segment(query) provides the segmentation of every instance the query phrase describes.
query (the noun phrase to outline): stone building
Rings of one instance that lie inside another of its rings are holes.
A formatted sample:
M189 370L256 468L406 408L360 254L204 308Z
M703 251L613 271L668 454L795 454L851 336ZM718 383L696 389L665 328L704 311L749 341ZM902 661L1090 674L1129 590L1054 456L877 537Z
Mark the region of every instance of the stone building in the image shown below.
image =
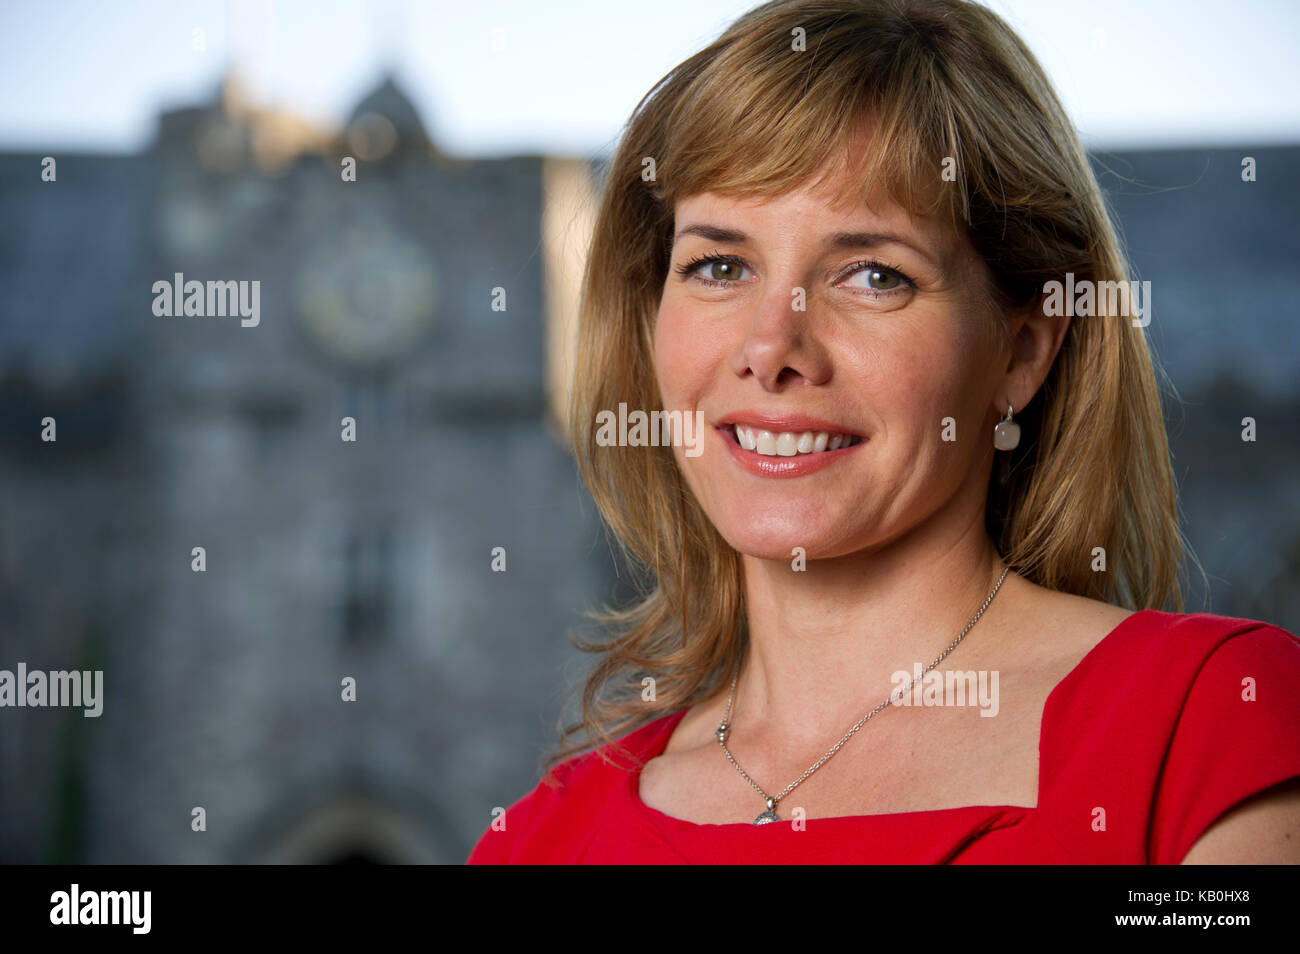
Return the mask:
M606 596L613 580L593 509L555 427L546 356L572 306L574 254L594 166L537 156L465 161L440 154L406 97L386 78L334 136L248 106L231 80L212 104L163 114L153 148L133 159L58 155L55 182L39 181L40 156L4 156L0 169L6 228L3 360L2 658L40 669L103 668L106 700L99 719L51 709L6 710L0 719L0 859L139 863L355 859L460 862L497 807L534 779L559 703L581 609ZM155 315L153 285L188 280L259 282L260 318ZM39 441L40 420L56 419L57 442ZM207 831L190 831L194 807L206 810ZM356 679L356 702L341 701L344 678ZM343 180L342 157L356 158L356 181ZM492 571L496 547L504 548L505 572ZM343 440L344 418L354 420L355 441Z

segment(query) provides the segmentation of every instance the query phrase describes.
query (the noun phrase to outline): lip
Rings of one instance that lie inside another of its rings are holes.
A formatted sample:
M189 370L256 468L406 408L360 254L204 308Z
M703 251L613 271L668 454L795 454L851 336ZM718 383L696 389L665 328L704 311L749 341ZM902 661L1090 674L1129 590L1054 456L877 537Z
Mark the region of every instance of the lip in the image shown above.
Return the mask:
M776 432L816 432L825 431L832 435L843 434L860 437L865 441L866 435L843 426L820 418L801 414L769 414L751 410L739 410L725 415L714 422L717 427L738 424Z
M843 460L848 455L867 445L868 441L864 436L859 442L848 447L786 457L764 455L746 449L740 445L735 435L734 424L739 423L752 427L748 419L736 419L729 423L723 423L715 426L715 431L726 444L732 460L748 472L760 477L791 478L812 474ZM803 427L785 426L782 430L832 430L828 427ZM814 420L807 418L786 418L787 426L797 420L803 421Z

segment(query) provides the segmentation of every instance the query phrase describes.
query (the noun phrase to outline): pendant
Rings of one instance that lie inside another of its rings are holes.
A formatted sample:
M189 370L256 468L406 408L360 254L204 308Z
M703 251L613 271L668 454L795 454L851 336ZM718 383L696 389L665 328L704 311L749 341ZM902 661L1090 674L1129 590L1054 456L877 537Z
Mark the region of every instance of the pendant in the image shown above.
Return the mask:
M780 820L775 810L777 802L774 798L769 797L766 800L767 809L756 817L753 824L760 825L775 822Z

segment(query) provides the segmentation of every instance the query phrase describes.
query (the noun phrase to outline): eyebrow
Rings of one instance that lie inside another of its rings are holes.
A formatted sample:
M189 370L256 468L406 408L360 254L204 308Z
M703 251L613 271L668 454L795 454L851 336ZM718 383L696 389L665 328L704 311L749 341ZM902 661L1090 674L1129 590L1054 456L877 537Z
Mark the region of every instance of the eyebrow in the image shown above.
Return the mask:
M875 248L890 244L902 245L921 255L933 263L938 264L936 256L916 243L896 234L884 232L837 232L827 237L826 246L831 249ZM748 243L749 237L740 231L707 224L695 224L683 228L673 237L673 248L683 236L696 235L715 242L738 244Z

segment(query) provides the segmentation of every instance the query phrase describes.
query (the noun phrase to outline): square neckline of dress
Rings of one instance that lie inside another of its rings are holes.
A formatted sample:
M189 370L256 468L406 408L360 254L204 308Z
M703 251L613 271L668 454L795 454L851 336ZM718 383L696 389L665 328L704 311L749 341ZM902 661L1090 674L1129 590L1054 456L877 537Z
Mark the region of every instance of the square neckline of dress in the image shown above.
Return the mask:
M1043 775L1042 771L1044 731L1049 710L1059 690L1075 676L1104 645L1139 616L1144 616L1155 611L1142 608L1129 614L1092 646L1047 695L1040 716L1038 738L1038 767L1035 806L1007 805L970 805L933 809L809 818L807 822L832 823L864 822L868 820L931 816L977 811L988 812L1007 812L1016 811L1028 814L1036 812L1042 803ZM640 797L639 786L644 763L664 753L673 732L690 708L665 717L665 724L639 755L642 759L642 766L629 774L630 795L636 811L654 821L692 831L715 830L786 829L784 824L755 825L751 822L697 823L665 813L646 804Z

